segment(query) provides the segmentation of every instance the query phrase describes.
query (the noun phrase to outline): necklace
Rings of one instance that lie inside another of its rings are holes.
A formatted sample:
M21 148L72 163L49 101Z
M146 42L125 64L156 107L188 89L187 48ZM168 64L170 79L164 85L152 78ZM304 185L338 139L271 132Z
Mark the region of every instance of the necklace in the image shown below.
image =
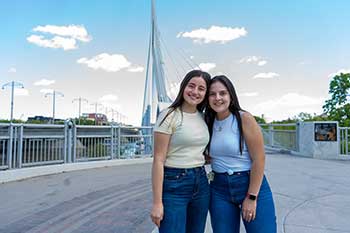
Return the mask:
M225 119L220 121L216 120L214 122L213 127L215 131L221 132L228 123L229 122L231 122L231 117L229 117Z
M218 127L214 126L215 131L221 132L222 130L222 126L216 126Z
M224 124L224 122L220 122L216 121L214 124L214 130L220 132L222 131Z

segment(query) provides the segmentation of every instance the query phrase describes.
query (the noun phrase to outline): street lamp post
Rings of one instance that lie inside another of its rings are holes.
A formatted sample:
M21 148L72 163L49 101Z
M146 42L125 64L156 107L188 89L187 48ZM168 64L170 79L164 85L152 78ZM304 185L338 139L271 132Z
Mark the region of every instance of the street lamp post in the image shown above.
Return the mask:
M120 114L117 110L116 112L116 116L117 114L116 119L117 123L120 124Z
M113 125L114 123L114 114L117 113L118 115L118 113L115 109L111 108L109 112L113 113L112 114L112 118L111 121Z
M11 124L13 120L13 116L14 100L14 89L15 87L24 88L23 84L18 82L13 81L8 83L7 83L2 86L2 89L5 89L7 87L11 87L11 111L10 122Z
M102 106L103 105L97 102L90 104L95 107L95 125L97 125L97 112L98 106Z
M80 97L75 99L71 102L74 103L76 101L78 101L79 105L79 116L78 123L80 126L81 111L81 103L83 102L88 103L88 100Z
M53 96L53 115L52 124L54 124L55 118L55 108L56 96L59 96L64 97L63 93L59 92L58 92L54 90L52 93L47 93L46 92L45 97L47 97L51 95Z

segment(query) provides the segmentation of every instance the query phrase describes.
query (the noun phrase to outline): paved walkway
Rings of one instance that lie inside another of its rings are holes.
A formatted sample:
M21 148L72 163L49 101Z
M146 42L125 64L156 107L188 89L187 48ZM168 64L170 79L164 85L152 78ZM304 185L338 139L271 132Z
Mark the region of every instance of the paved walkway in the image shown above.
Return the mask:
M350 161L330 161L305 158L282 154L268 154L265 173L270 183L273 192L276 208L277 215L278 233L350 233ZM208 222L206 233L212 232ZM241 233L246 231L241 226Z
M151 207L150 162L144 164L128 165L68 172L54 175L50 175L18 181L0 184L0 232L13 233L81 233L85 232L108 233L147 233L152 231L154 227L149 218L149 211ZM349 177L350 167L350 161L329 161L305 158L282 154L268 153L266 163L266 175L269 180L274 195L277 213L278 233L350 233L350 181ZM212 232L208 223L207 233ZM241 232L245 232L242 228Z

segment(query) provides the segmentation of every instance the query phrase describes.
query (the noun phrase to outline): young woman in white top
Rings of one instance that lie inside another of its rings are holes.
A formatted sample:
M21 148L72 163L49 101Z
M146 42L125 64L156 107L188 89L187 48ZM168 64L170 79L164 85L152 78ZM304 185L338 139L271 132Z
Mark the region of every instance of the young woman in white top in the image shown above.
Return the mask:
M208 73L198 70L193 70L186 75L181 83L179 92L175 100L170 107L161 112L155 125L154 130L154 157L152 171L153 205L151 213L151 219L159 228L160 233L203 233L205 228L206 218L208 213L210 193L208 182L204 166L205 161L203 153L209 141L209 134L207 126L202 115L203 110L206 105L208 85L211 77Z
M276 233L276 220L274 204L272 194L267 180L264 174L265 156L263 139L260 128L254 118L251 114L241 109L233 84L226 76L220 75L213 78L210 83L209 90L209 106L206 112L206 120L208 124L210 135L209 153L211 158L211 164L214 174L214 178L210 185L211 192L210 213L213 233L239 233L240 229L240 217L242 216L243 221L247 233Z

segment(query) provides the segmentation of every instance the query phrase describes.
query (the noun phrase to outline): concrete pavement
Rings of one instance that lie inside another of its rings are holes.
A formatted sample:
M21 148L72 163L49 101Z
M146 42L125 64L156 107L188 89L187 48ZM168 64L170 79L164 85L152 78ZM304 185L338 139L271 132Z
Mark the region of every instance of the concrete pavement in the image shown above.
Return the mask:
M350 223L349 219L350 215L350 178L349 180L350 165L350 161L338 161L322 160L299 157L285 154L281 154L270 152L267 156L265 173L270 183L273 192L276 210L278 229L278 233L350 233ZM211 233L210 222L205 233ZM241 225L241 233L246 232Z
M1 202L0 215L0 232L13 233L38 232L49 233L80 233L87 232L110 233L140 233L151 232L154 227L149 218L149 211L151 206L150 161L144 164L125 165L67 172L58 174L42 176L28 179L0 184L0 198ZM350 170L350 161L335 161L312 159L270 152L267 155L265 173L270 183L274 196L277 213L278 233L350 233L350 180L348 175ZM211 232L208 221L207 233ZM240 232L245 232L243 228Z

